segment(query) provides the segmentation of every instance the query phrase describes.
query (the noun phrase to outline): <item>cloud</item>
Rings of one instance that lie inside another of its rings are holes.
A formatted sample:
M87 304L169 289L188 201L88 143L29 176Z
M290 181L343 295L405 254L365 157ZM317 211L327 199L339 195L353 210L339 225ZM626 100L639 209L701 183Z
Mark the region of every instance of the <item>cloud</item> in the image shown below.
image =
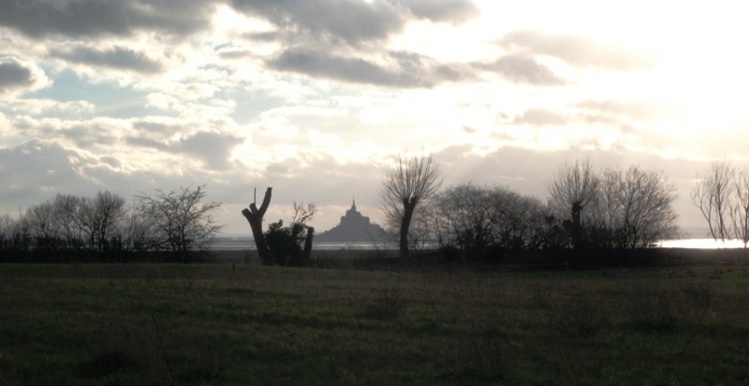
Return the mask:
M513 54L501 57L493 62L475 63L473 67L485 70L495 72L516 83L524 83L537 86L556 86L565 84L565 81L557 77L550 69L533 58L529 56L520 54Z
M574 66L591 67L596 67L613 70L634 70L651 67L652 63L649 58L642 52L627 48L608 44L584 36L564 34L558 35L533 31L515 31L504 35L497 43L513 52L521 52L533 55L547 55L559 58Z
M462 0L444 0L440 1L418 0L402 0L399 2L409 8L414 16L418 18L424 18L434 22L445 22L460 23L473 18L479 16L480 12L473 2Z
M368 84L393 87L430 87L446 81L456 81L468 76L461 67L437 64L427 58L413 54L400 52L392 53L388 56L392 65L392 69L358 58L350 58L327 53L304 50L287 50L277 57L267 62L268 67L278 70L300 73L314 77L320 77L347 82Z
M234 147L239 145L244 141L241 137L225 133L205 132L198 132L191 136L183 139L176 148L183 151L189 156L196 157L204 162L207 167L216 170L229 168L228 160Z
M99 50L86 47L77 47L70 49L52 49L52 55L74 63L90 65L91 66L133 71L138 73L151 74L162 71L162 64L150 58L144 52L138 52L132 49L116 46L106 50Z
M405 22L403 12L389 2L381 1L366 2L351 0L308 0L304 1L288 0L235 0L231 2L237 10L255 16L260 15L282 29L294 35L312 35L317 38L329 38L355 45L365 42L384 39L393 33L400 32Z
M67 147L52 140L36 139L11 148L0 147L0 178L3 182L3 199L0 203L0 208L7 213L14 213L20 208L24 210L33 205L46 201L58 193L90 196L98 190L105 190L121 195L128 200L138 192L152 193L153 189L169 190L182 186L201 184L208 184L209 200L226 200L245 201L248 197L239 191L244 185L234 183L242 178L234 172L223 172L218 178L216 172L188 168L181 171L148 169L147 170L127 169L121 156L91 155L86 152ZM223 223L230 222L232 218L242 219L238 211L217 219Z
M48 79L42 70L36 66L11 57L0 58L0 95L5 94L14 94L19 92L35 90L43 87L48 84Z
M39 99L33 98L31 99L17 99L7 102L6 106L15 112L37 115L45 113L53 112L75 114L81 114L93 112L95 109L93 104L87 101L80 100L72 101L60 101L52 99ZM3 107L3 102L0 102L0 107Z
M15 29L28 36L37 37L52 35L61 35L75 37L90 37L106 35L127 36L138 30L158 30L177 36L183 36L205 27L209 24L214 2L207 0L100 0L96 1L78 0L57 1L53 0L33 0L15 1L1 1L0 25Z
M124 140L127 145L138 148L152 149L162 153L168 153L189 160L201 162L206 168L216 170L225 169L231 169L229 162L233 148L243 143L245 138L231 133L212 131L199 131L176 138L177 134L189 131L185 128L191 124L183 122L164 122L143 120L134 122L132 134L127 136Z
M462 132L463 132L467 134L476 134L477 132L478 131L474 128L466 125L463 125L461 128Z
M401 32L410 18L425 19L435 22L449 22L457 24L479 15L479 11L472 1L463 0L428 1L418 0L404 0L392 1L378 0L370 1L348 0L232 0L234 8L249 15L262 16L281 29L289 36L300 38L311 36L317 41L322 40L345 43L352 46L358 46L365 43L384 40L393 35ZM263 32L258 38L278 37L274 33Z
M125 144L135 147L150 148L161 151L169 151L169 146L163 142L158 141L153 139L139 136L129 136L125 138Z
M63 148L61 145L40 140L34 140L12 148L0 148L0 178L3 182L3 197L10 203L18 203L35 204L40 203L59 191L77 192L87 190L75 187L87 185L76 171L76 161L82 159L81 153Z
M146 117L134 121L132 127L137 135L142 136L151 136L155 135L161 137L166 138L178 132L184 128L177 119L172 118L150 117Z
M556 125L560 126L566 124L567 120L565 116L557 112L544 109L528 109L521 115L516 116L512 123L517 124L528 124L536 126Z
M119 140L120 132L128 125L125 121L104 117L100 117L89 120L64 120L57 118L34 119L26 116L16 117L12 124L17 132L29 138L42 138L75 145L82 149L93 150L97 148L106 147L114 144Z
M622 116L634 119L643 119L643 120L656 118L659 115L657 109L652 105L637 101L633 102L626 102L611 100L588 100L575 104L574 106L584 111L596 114Z

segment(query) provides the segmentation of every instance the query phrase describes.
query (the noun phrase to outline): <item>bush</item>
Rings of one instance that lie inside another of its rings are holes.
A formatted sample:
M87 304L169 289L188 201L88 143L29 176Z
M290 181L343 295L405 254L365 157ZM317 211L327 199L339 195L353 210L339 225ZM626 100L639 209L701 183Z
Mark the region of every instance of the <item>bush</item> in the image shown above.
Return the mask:
M306 239L311 237L314 230L300 223L294 223L290 226L284 228L283 221L279 221L271 224L265 234L265 240L269 253L270 258L262 263L269 265L276 264L280 266L311 266L310 252L303 247Z

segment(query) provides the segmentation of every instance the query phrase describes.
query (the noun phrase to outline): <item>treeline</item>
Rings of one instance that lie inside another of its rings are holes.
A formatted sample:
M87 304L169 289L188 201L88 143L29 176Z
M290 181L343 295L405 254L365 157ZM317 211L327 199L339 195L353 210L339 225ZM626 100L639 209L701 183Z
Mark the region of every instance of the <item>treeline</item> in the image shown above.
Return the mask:
M124 262L136 260L189 261L205 248L221 227L215 224L210 214L220 203L202 203L205 196L204 185L195 188L185 187L167 192L157 190L154 195L138 194L130 204L122 197L107 191L98 193L92 197L58 194L50 200L30 207L16 218L6 214L0 217L0 262Z
M648 171L635 166L626 169L610 168L595 170L588 161L563 165L550 183L547 200L520 194L506 187L465 184L442 188L438 166L428 157L400 158L394 167L386 171L382 193L387 227L398 244L401 257L409 256L409 251L438 246L448 259L483 264L499 263L509 257L535 255L527 252L551 252L560 256L583 255L585 251L620 251L654 247L660 240L676 236L677 217L672 208L676 189L661 172ZM124 198L109 192L99 192L93 198L59 194L46 202L30 207L16 218L6 215L0 217L0 261L88 262L117 262L152 260L185 262L194 260L196 253L204 250L221 227L214 223L211 213L220 203L204 203L205 187L199 186L135 196L129 205ZM270 202L270 187L259 208L255 202L242 212L249 222L261 261L265 264L306 266L311 264L310 256L314 229L307 224L315 213L315 206L294 205L294 216L287 226L279 221L263 231L263 216Z
M418 250L435 243L448 258L487 264L497 263L509 256L538 255L537 251L550 252L565 256L590 254L586 251L618 250L634 250L656 246L658 241L675 236L677 232L677 216L671 207L676 197L675 188L662 173L644 170L636 166L626 169L610 168L597 170L587 161L563 165L549 185L549 195L547 200L519 194L506 187L464 184L437 190L434 165L430 159L408 159L384 180L385 189L383 196L388 209L388 227L396 238L398 229L403 234L407 197L409 202L423 202L410 216L407 228L408 248ZM416 196L414 186L421 182L432 185L423 192L433 191L430 195ZM431 172L432 178L417 178L426 171ZM412 192L407 191L398 187L408 187Z

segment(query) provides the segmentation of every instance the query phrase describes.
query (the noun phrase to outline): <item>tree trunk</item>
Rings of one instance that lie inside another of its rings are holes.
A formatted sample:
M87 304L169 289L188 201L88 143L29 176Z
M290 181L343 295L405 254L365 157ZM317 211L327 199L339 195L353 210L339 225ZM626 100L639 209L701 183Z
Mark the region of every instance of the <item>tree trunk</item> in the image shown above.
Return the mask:
M584 249L584 243L582 231L581 218L582 205L577 202L572 204L571 214L572 216L572 220L571 231L572 235L573 249Z
M307 227L307 232L304 247L302 254L302 259L305 263L309 263L310 261L313 242L314 232L315 231L313 227Z
M405 257L409 256L408 234L412 218L416 205L416 200L403 199L403 208L404 208L399 235L399 248L401 257Z
M263 217L269 206L271 199L272 188L268 187L266 191L262 202L260 208L257 208L255 201L249 205L249 209L246 208L242 210L242 214L246 217L250 225L260 260L265 264L272 262L272 258L266 245L262 228L262 223Z

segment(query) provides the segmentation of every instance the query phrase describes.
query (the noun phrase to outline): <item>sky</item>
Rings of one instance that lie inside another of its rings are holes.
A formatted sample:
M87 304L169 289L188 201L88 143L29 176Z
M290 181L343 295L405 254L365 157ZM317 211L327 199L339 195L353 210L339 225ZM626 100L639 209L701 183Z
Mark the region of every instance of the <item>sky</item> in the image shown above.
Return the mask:
M265 222L291 218L293 202L315 202L319 211L311 223L319 232L336 225L355 198L358 209L377 223L382 220L378 193L384 170L401 155L431 154L441 167L444 187L466 183L504 187L546 200L549 183L563 164L588 159L595 167L631 167L662 172L678 189L674 206L684 227L705 225L689 196L697 175L705 172L712 161L728 160L743 168L749 144L749 52L746 48L748 4L724 0L708 2L651 1L607 2L597 1L391 0L0 0L0 212L13 214L62 193L89 196L106 190L130 199L136 194L206 185L207 200L224 203L214 215L226 234L251 234L241 211L272 186L274 195Z

